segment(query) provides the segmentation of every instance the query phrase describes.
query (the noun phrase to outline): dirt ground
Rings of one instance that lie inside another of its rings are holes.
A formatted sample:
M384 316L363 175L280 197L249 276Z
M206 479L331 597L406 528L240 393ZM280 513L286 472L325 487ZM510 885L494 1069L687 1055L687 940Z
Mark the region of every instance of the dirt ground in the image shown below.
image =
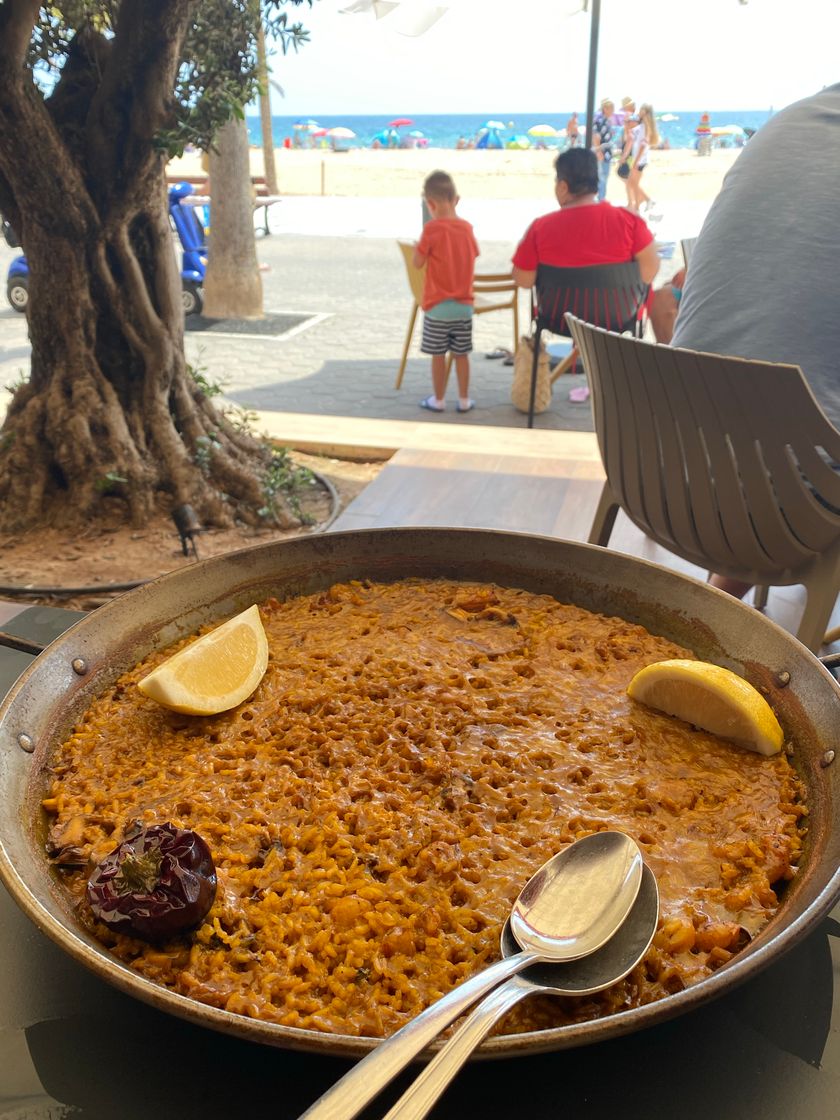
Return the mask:
M164 511L142 531L109 524L107 516L95 527L73 536L46 527L20 535L0 537L0 598L85 610L94 609L118 592L106 591L108 585L144 581L195 562L191 549L185 556L179 533L169 513ZM355 462L293 452L294 461L316 473L299 498L301 507L312 523L302 529L288 531L242 527L226 530L210 530L194 535L199 560L258 544L320 531L382 470L383 462ZM320 475L332 484L339 502L319 479ZM18 594L18 588L33 588L32 593Z

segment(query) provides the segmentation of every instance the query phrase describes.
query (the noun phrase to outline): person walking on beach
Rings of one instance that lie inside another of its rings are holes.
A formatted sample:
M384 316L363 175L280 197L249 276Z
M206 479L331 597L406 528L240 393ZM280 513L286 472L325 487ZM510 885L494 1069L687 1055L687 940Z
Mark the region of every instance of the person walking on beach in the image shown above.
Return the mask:
M829 421L840 430L840 317L837 313L836 279L840 252L840 195L836 186L840 156L840 82L781 110L754 135L735 160L704 222L688 268L672 341L673 346L724 355L799 366ZM714 574L711 584L742 598L750 585ZM756 399L755 408L776 409L776 401Z
M629 177L625 180L628 200L628 208L639 214L643 207L650 214L653 208L653 202L641 186L641 177L647 165L649 149L659 144L659 135L654 113L651 104L644 104L640 106L637 118L631 120L632 126L628 135L625 126L625 142L621 158L631 163Z
M425 269L422 305L424 316L421 351L431 356L432 394L420 401L420 407L436 412L445 411L446 373L446 353L451 352L454 356L458 385L458 412L469 412L475 405L469 396L470 354L472 350L473 284L475 260L479 253L472 226L457 216L456 209L459 200L452 177L444 171L434 171L424 182L423 197L431 218L425 224L413 258L415 267Z
M578 146L580 135L577 113L573 112L566 125L567 147L574 148Z
M600 108L593 121L593 150L598 161L598 174L599 178L598 195L598 201L605 200L612 162L615 131L612 120L615 109L614 104L610 98L604 98L601 103Z

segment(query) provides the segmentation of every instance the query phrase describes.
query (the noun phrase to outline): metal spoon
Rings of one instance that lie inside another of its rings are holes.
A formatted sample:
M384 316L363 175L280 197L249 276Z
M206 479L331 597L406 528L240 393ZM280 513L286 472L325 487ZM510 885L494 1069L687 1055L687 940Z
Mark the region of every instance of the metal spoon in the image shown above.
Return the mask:
M592 953L605 944L627 917L637 897L642 879L643 861L635 840L623 833L613 831L596 833L577 841L547 861L527 883L514 905L510 920L523 951L503 959L459 985L378 1046L325 1093L301 1116L300 1120L351 1120L434 1038L488 991L524 968L541 961L571 961Z
M534 965L514 976L493 991L472 1011L463 1024L387 1113L383 1120L423 1120L473 1051L487 1035L494 1024L518 1002L530 994L539 993L583 996L602 990L624 978L645 955L653 939L658 924L659 904L658 888L653 873L645 866L641 889L630 914L611 940L595 953L574 962ZM511 923L506 921L501 938L502 953L506 957L516 954L520 949L511 931Z

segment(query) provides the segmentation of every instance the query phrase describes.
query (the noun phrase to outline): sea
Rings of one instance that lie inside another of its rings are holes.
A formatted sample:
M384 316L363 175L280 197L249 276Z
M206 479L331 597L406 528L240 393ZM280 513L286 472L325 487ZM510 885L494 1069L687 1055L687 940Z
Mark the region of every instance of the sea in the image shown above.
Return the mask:
M274 146L282 147L285 141L306 140L306 146L327 146L330 142L327 137L312 136L313 132L341 127L355 133L354 138L338 141L342 147L370 147L379 136L379 142L385 144L393 120L407 121L395 130L405 146L421 145L436 148L453 149L479 137L484 129L496 122L504 127L494 129L504 147L517 138L525 138L535 145L539 141L528 136L529 128L546 123L558 131L565 128L571 112L494 113L487 116L474 114L410 115L400 118L372 115L326 115L310 118L272 116ZM656 113L662 141L671 148L694 148L697 140L696 132L702 110L666 110ZM773 110L734 110L709 113L711 128L736 125L750 133L759 129L773 114ZM259 116L246 117L252 143L259 146L261 139ZM739 143L734 137L720 136L714 142L721 147ZM585 114L578 110L578 119L583 133ZM564 142L547 139L539 142L549 146Z

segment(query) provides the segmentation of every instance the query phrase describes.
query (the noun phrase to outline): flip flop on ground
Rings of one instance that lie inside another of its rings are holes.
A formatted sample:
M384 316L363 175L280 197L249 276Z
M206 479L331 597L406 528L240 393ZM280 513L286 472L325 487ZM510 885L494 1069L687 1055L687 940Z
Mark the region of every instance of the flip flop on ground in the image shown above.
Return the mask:
M463 404L460 400L457 405L457 411L462 414L471 410L475 407L475 403L471 398L464 403Z
M485 354L486 359L495 359L504 358L512 356L511 352L508 349L499 347L490 352Z

